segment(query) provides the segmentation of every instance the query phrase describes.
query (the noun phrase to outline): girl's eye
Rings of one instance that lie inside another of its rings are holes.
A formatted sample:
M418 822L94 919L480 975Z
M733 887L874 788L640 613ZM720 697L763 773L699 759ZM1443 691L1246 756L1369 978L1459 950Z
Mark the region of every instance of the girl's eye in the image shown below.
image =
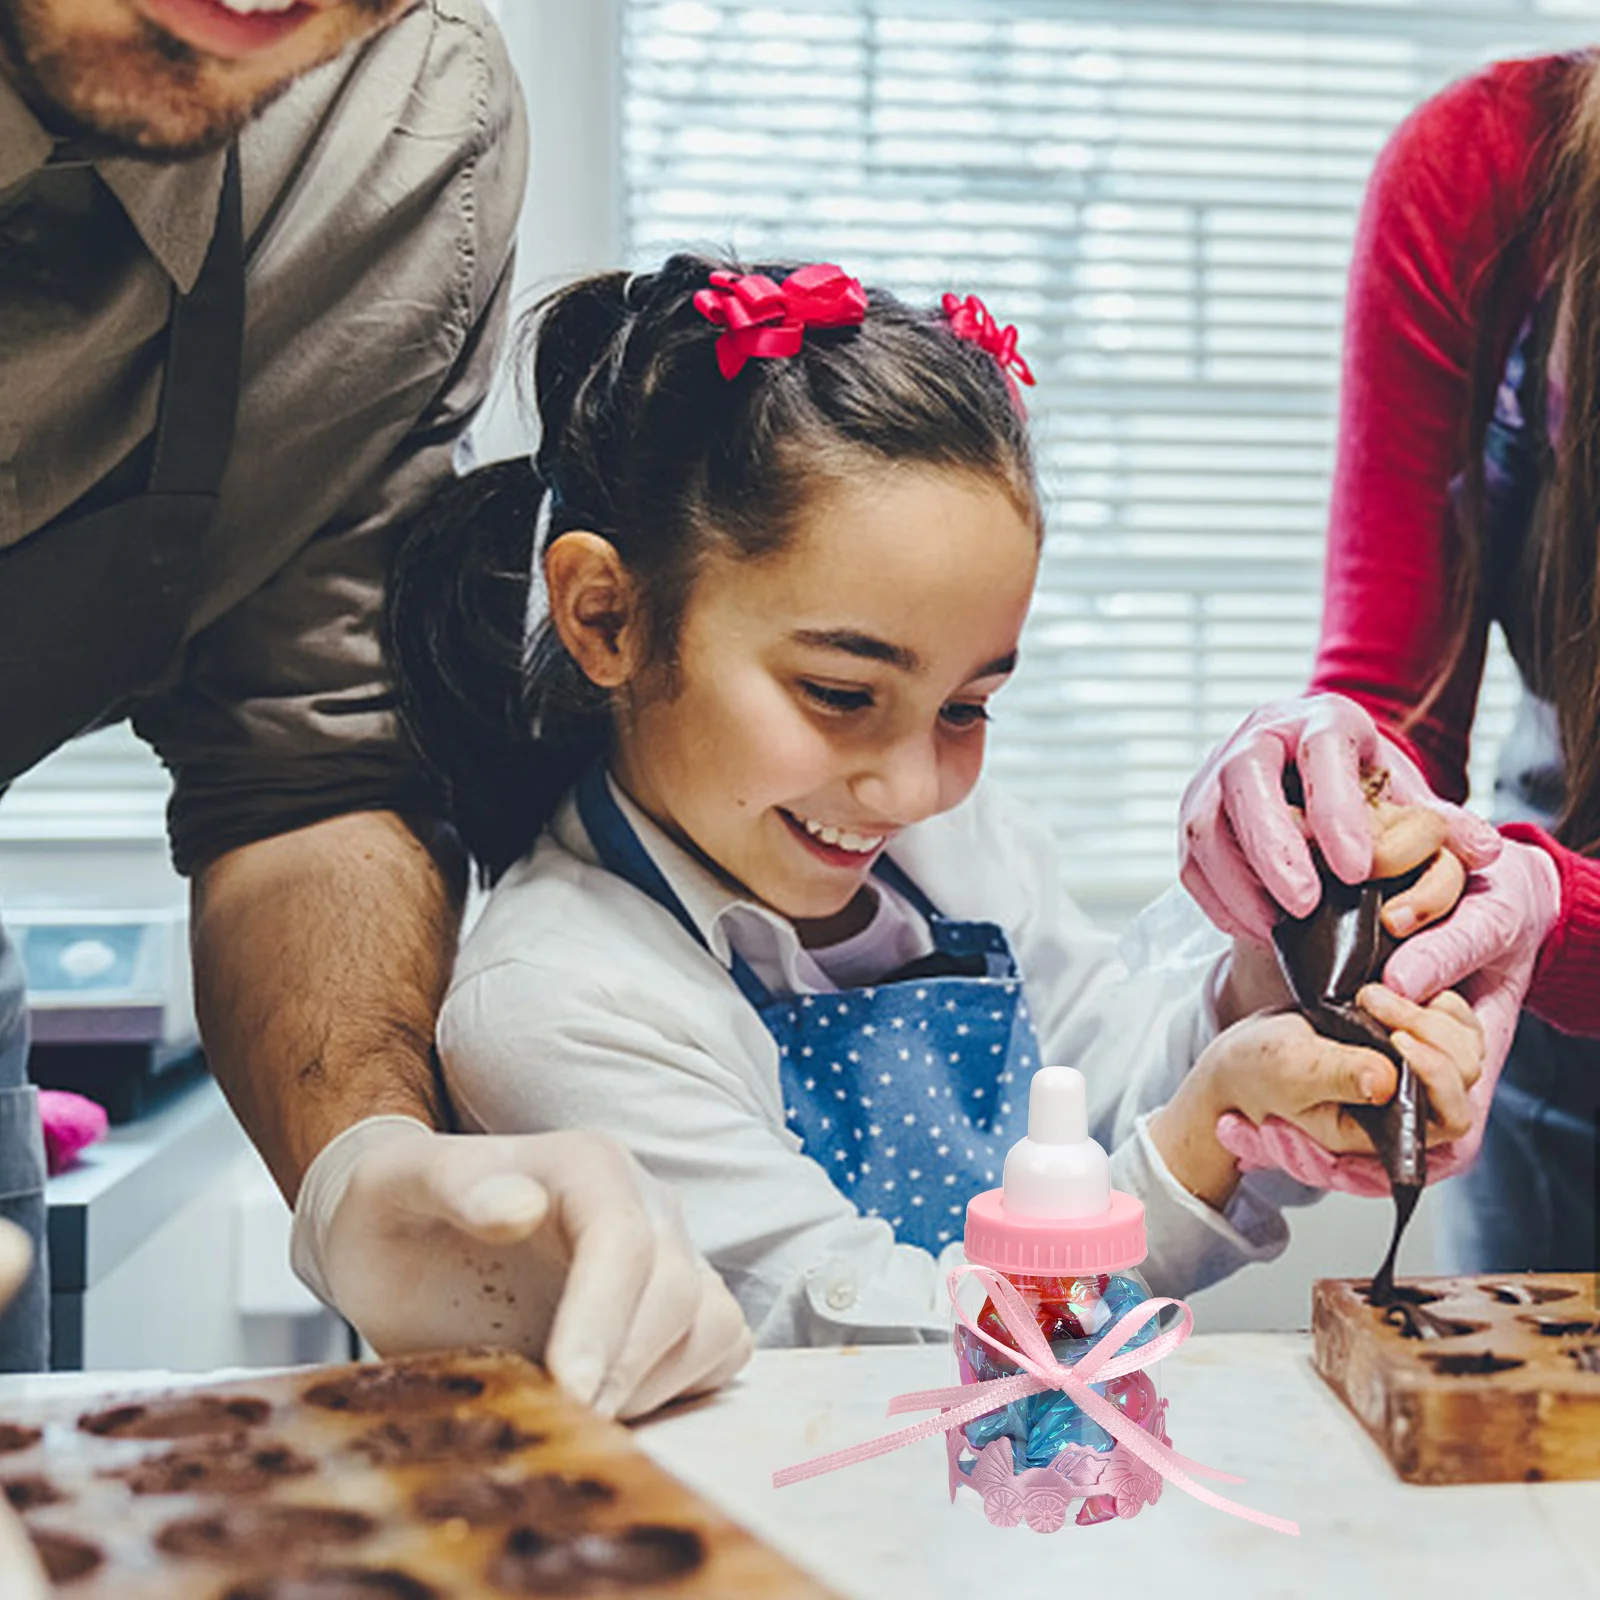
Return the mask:
M842 688L801 680L798 685L804 695L818 705L835 712L852 712L869 708L872 703L871 694L866 690Z
M941 712L942 719L952 726L963 729L972 727L990 720L989 713L986 705L982 703L953 702L946 705Z

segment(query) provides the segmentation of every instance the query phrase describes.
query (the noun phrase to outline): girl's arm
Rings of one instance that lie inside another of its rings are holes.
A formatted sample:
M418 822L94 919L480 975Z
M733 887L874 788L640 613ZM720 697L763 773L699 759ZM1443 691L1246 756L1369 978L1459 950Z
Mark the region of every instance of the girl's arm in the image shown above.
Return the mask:
M709 990L657 980L627 950L561 973L511 960L472 975L451 993L441 1014L438 1038L449 1091L467 1126L494 1134L576 1128L609 1133L679 1196L690 1236L738 1299L759 1343L776 1345L943 1339L949 1334L945 1267L926 1251L896 1243L888 1223L863 1216L783 1127L781 1103L763 1104L762 1081L776 1085L776 1051L757 1016L719 973L708 972ZM626 970L628 982L612 989L602 974Z
M1001 921L1020 966L1045 1065L1077 1066L1088 1080L1091 1133L1110 1152L1113 1185L1144 1202L1149 1248L1145 1274L1158 1293L1185 1295L1256 1261L1273 1259L1288 1245L1288 1227L1265 1185L1246 1181L1220 1208L1207 1204L1176 1178L1150 1135L1150 1116L1171 1098L1218 1031L1216 1005L1229 945L1185 896L1174 890L1149 907L1122 942L1096 928L1064 891L1053 839L1040 820L981 785L967 805L940 822L937 850L902 852L901 861L946 912Z

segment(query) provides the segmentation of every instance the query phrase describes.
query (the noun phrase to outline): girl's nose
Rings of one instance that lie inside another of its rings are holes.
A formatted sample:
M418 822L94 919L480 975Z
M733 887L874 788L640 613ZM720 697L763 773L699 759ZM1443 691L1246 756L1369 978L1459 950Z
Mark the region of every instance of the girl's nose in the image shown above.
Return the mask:
M905 739L881 751L852 781L852 791L858 803L876 820L904 828L936 814L939 808L940 777L937 753L930 739Z

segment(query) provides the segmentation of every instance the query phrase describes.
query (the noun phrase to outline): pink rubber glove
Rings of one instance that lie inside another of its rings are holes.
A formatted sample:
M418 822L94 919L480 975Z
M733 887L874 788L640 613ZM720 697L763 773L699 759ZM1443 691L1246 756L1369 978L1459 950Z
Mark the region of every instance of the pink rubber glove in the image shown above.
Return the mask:
M1447 818L1446 845L1470 872L1488 865L1499 855L1503 843L1493 827L1435 795L1411 759L1380 732L1366 711L1342 695L1322 694L1261 706L1211 755L1186 790L1180 810L1182 883L1212 922L1225 933L1265 943L1284 910L1296 917L1309 915L1320 899L1320 885L1306 836L1307 830L1335 874L1347 883L1361 882L1371 874L1374 846L1362 776L1380 768L1389 774L1387 797L1396 804L1425 806ZM1306 800L1304 828L1283 795L1283 775L1290 766L1298 767Z
M1426 1164L1430 1184L1470 1168L1480 1149L1492 1100L1542 946L1560 914L1560 877L1554 860L1537 846L1506 839L1500 858L1470 877L1462 900L1447 919L1404 943L1385 966L1384 984L1420 1004L1449 988L1460 990L1484 1029L1484 1069L1468 1094L1477 1112L1471 1130L1458 1139L1430 1148ZM1216 1134L1245 1172L1276 1167L1309 1186L1377 1197L1389 1193L1389 1181L1377 1156L1333 1154L1291 1123L1271 1117L1259 1127L1234 1111L1220 1117Z

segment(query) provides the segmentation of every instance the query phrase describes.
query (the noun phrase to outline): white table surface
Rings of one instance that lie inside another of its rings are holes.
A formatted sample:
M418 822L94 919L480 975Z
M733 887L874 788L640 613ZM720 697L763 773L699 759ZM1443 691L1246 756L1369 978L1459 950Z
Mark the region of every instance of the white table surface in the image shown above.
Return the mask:
M1194 1459L1249 1479L1217 1488L1250 1505L1300 1522L1303 1537L1294 1540L1214 1511L1170 1487L1136 1518L1046 1535L989 1526L974 1495L949 1504L943 1440L937 1436L893 1454L777 1491L769 1483L774 1469L889 1432L914 1418L885 1418L885 1402L896 1393L950 1383L949 1354L941 1346L763 1352L728 1391L638 1426L635 1437L656 1460L850 1600L1066 1599L1080 1595L1245 1600L1518 1600L1523 1597L1600 1600L1600 1482L1420 1488L1404 1484L1310 1365L1308 1338L1289 1334L1199 1335L1157 1368L1175 1448ZM118 1393L170 1381L159 1374L76 1374L0 1379L0 1404L43 1393Z

